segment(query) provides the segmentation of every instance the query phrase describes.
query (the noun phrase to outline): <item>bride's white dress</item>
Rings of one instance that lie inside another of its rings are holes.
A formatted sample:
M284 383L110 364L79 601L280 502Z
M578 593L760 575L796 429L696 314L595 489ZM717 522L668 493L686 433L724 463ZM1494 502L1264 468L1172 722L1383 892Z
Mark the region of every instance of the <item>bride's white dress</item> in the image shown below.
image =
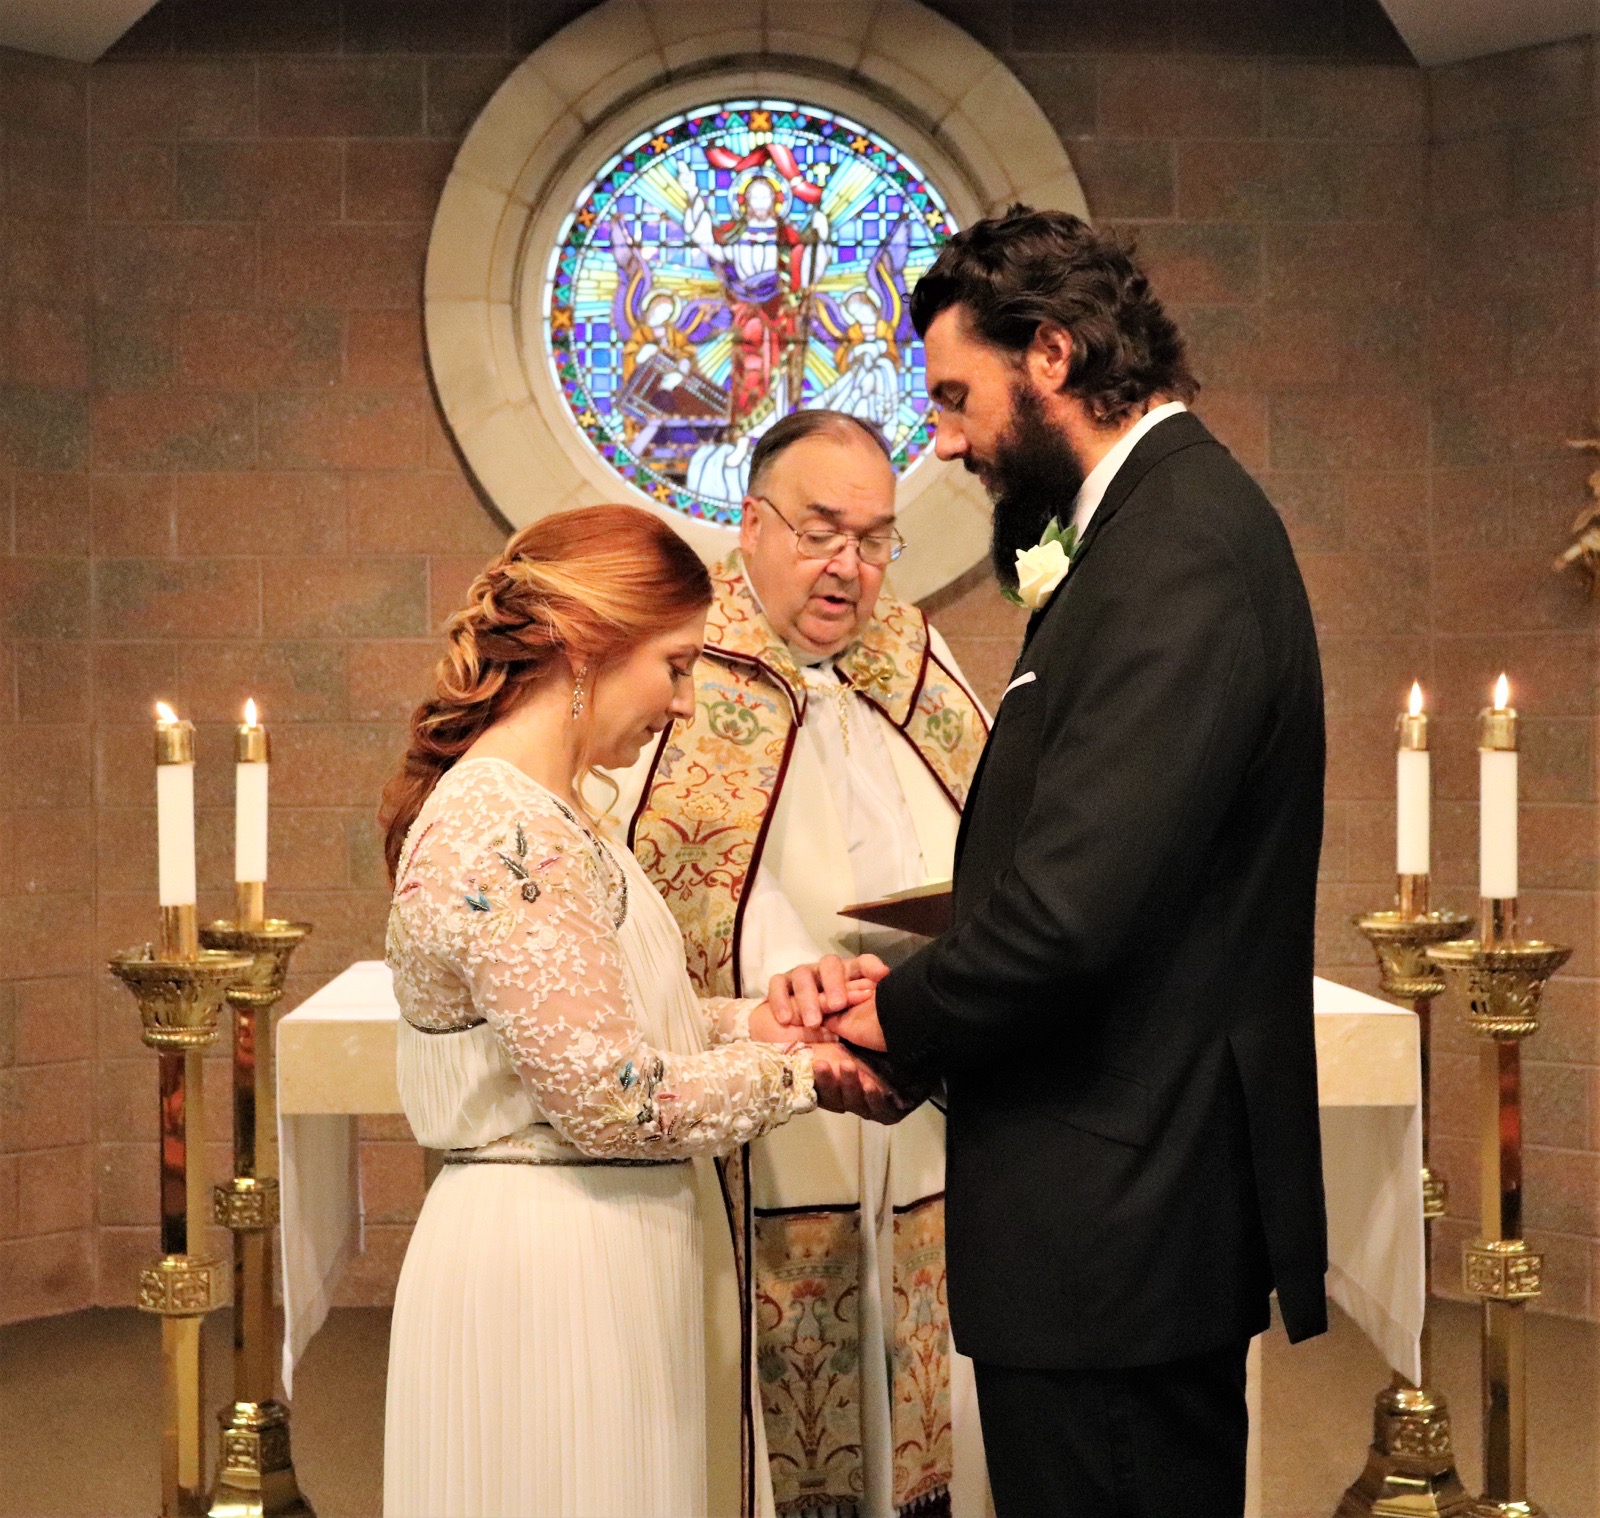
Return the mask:
M676 922L629 853L596 837L567 806L508 762L478 758L456 764L440 781L406 839L389 923L388 958L401 1011L398 1076L404 1108L419 1143L449 1153L430 1189L399 1277L387 1385L384 1513L389 1516L517 1515L517 1518L703 1518L728 1511L728 1460L738 1461L737 1306L732 1295L730 1246L707 1162L815 1105L809 1056L748 1040L749 1000L697 999ZM707 1363L712 1365L712 1448L707 1449ZM706 1250L730 1250L726 1268L708 1270Z

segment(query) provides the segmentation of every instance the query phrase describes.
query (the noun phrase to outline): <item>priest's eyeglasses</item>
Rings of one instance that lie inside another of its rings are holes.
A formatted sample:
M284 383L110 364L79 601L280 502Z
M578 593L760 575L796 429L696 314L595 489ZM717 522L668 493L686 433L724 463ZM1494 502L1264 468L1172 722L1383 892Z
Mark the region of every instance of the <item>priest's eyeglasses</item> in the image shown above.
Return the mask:
M799 557L810 560L831 560L841 552L847 543L853 543L861 562L882 568L900 557L907 545L897 530L859 534L829 528L803 529L795 528L771 500L758 495L755 499L770 507L778 518L795 536Z

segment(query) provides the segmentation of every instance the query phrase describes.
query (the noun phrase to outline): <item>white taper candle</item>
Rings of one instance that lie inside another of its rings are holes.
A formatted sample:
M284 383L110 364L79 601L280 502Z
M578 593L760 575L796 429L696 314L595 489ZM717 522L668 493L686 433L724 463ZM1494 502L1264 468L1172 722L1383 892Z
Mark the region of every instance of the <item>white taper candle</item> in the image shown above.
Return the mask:
M1509 684L1503 673L1496 685L1494 706L1480 713L1479 739L1480 761L1480 897L1487 899L1511 899L1518 895L1518 789L1517 714L1509 705Z
M1431 779L1426 716L1423 711L1422 693L1419 683L1413 683L1408 712L1399 719L1400 740L1397 756L1397 820L1396 873L1402 875L1425 875L1430 873Z
M156 734L158 831L158 869L159 903L162 907L195 904L196 897L194 802L194 729L191 723L179 719L170 706L158 701Z
M265 882L267 877L268 843L268 796L269 750L266 730L259 720L254 699L247 702L243 722L236 731L235 882Z

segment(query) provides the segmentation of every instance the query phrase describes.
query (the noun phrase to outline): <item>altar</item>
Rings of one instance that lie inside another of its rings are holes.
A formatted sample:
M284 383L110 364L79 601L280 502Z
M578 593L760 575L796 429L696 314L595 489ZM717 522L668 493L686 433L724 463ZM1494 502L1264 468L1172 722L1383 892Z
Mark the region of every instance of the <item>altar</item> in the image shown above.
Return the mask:
M1320 977L1315 982L1316 1043L1329 1235L1328 1295L1361 1327L1393 1368L1414 1381L1420 1378L1419 1338L1425 1307L1419 1028L1412 1012ZM290 1396L295 1363L327 1316L339 1280L351 1256L361 1249L362 1215L357 1126L359 1115L401 1112L395 1074L397 1008L387 967L377 960L354 964L281 1020L278 1032L277 1088L282 1204L281 1240L285 1326L282 1379ZM1259 1515L1260 1345L1252 1347L1249 1388L1252 1431L1248 1515Z

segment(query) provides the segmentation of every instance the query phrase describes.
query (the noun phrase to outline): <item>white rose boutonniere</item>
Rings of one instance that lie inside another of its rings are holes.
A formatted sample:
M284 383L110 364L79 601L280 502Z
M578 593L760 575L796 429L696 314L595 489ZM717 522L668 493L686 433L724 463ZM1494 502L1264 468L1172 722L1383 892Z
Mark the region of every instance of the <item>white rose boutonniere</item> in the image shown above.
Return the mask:
M1042 609L1067 575L1079 546L1076 526L1072 525L1063 530L1057 520L1052 519L1039 543L1033 547L1016 553L1017 588L1004 592L1009 599L1034 613Z

